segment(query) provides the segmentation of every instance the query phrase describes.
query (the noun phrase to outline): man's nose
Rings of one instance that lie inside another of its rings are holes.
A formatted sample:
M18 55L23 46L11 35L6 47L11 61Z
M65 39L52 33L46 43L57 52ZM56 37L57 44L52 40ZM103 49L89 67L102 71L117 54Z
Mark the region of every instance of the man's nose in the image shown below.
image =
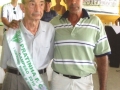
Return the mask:
M76 0L71 0L71 3L76 3Z
M35 11L39 11L41 8L42 7L38 4L36 4L35 7Z

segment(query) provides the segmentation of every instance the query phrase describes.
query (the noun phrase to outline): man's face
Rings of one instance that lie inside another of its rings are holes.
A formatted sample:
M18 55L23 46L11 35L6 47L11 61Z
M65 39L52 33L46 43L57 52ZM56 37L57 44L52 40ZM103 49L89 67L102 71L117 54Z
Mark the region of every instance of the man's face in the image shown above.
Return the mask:
M50 10L51 6L51 2L45 2L45 10Z
M29 18L27 19L36 20L40 20L42 18L45 4L44 0L25 0L25 4L23 6L23 12L25 13L25 17Z
M82 8L83 0L65 0L67 7L70 12L71 13L75 13L80 12Z

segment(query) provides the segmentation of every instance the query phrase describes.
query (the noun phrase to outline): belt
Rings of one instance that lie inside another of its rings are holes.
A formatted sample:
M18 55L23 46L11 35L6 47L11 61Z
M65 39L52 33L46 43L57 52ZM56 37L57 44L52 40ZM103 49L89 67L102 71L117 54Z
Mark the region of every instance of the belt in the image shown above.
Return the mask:
M62 75L71 79L80 79L81 77L69 75L64 75L64 74ZM57 74L61 74L59 72L53 71L56 72Z
M9 68L8 66L7 71L8 72L19 75L21 75L21 74L18 70L14 68ZM38 70L39 74L42 74L46 72L46 68L40 70Z

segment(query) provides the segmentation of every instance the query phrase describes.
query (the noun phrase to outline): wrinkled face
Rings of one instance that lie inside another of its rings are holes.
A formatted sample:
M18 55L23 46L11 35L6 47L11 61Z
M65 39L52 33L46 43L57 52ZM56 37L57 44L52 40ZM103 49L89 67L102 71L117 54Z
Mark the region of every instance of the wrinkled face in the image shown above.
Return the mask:
M25 14L25 17L29 18L27 19L37 20L41 19L43 15L44 8L45 4L44 0L25 0L25 4L23 4L22 9Z
M82 8L83 0L65 0L65 2L69 11L71 12L69 13L75 13L80 12Z

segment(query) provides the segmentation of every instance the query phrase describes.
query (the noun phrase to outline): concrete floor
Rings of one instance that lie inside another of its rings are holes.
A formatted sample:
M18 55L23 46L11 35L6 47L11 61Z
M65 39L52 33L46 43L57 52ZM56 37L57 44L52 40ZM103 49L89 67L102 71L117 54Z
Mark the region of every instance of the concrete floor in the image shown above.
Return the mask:
M107 90L120 90L120 68L117 68L109 67L108 77L107 86ZM99 90L98 76L97 73L93 75L94 87L95 85L94 90Z

